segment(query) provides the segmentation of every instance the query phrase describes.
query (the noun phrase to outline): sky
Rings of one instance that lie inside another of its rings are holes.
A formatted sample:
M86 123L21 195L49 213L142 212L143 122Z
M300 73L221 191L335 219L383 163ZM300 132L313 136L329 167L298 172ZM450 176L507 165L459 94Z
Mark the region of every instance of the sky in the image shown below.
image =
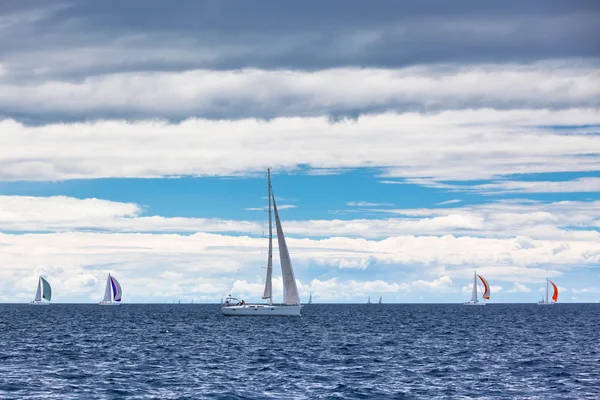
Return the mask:
M489 2L426 0L417 2L340 0L292 2L112 0L66 1L7 0L0 2L0 302L32 301L40 274L53 286L53 302L92 302L101 301L108 272L121 282L124 302L217 302L226 294L257 302L262 294L267 256L267 168L271 168L273 185L302 301L360 303L382 296L385 303L461 303L469 298L475 270L491 284L491 303L539 301L548 277L559 286L559 302L600 302L600 40L600 3L586 0L546 0ZM275 252L274 302L282 299L281 273Z

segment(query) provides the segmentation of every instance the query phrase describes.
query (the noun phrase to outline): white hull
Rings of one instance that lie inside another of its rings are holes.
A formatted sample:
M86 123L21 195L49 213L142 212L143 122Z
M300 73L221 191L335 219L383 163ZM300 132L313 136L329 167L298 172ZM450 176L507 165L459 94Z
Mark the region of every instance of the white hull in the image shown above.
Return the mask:
M480 302L466 302L462 304L464 305L471 306L484 306L488 303Z
M552 302L538 302L538 305L544 306L547 305L553 305L557 303Z
M121 304L117 302L107 302L101 301L103 302L98 303L99 305L108 306L118 306Z
M49 306L50 304L49 302L39 301L34 301L36 300L29 302L29 305L44 306Z
M221 307L221 312L227 316L300 316L302 306L286 305L243 305L239 306L233 306Z

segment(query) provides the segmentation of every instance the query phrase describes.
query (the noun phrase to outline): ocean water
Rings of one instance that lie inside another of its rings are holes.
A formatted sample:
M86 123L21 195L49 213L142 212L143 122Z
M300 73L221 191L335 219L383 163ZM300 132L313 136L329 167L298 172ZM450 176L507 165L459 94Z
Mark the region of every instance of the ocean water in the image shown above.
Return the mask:
M0 305L0 399L7 399L319 399L449 399L458 398L497 399L600 399L600 304L560 304L548 307L533 305L489 305L485 307L466 307L459 305L305 305L302 318L222 317L217 305L123 305L119 307L53 304L49 307L33 307L25 305Z

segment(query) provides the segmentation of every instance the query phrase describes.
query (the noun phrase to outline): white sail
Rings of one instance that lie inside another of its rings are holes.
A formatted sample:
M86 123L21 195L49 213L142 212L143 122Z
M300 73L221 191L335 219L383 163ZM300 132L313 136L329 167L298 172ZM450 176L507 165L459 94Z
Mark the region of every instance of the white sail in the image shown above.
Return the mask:
M50 285L44 278L40 277L43 289L42 294L42 298L50 302L52 293Z
M308 304L312 304L312 292L309 296Z
M272 226L271 203L271 191L270 170L268 170L268 203L269 225L269 234L268 251L268 255L267 270L266 275L264 292L262 298L265 299L269 299L269 304L273 303L272 302L272 251L273 247L272 240Z
M278 242L283 282L283 303L291 305L300 305L300 300L296 282L291 261L282 228L274 196L273 194L273 206L275 217Z
M382 304L382 297L380 296L378 303L378 304Z
M122 295L122 291L121 287L119 283L115 278L111 276L110 279L112 284L113 290L113 300L116 302L120 302L121 300Z
M38 280L38 284L36 293L34 301L39 302L41 301L41 276Z
M111 300L111 279L110 274L109 272L108 277L106 283L105 291L103 300L101 301L106 302L110 302Z
M368 296L368 300L367 304L371 304L370 296Z
M477 276L475 271L474 276L474 280L472 294L471 301L473 302L477 302Z

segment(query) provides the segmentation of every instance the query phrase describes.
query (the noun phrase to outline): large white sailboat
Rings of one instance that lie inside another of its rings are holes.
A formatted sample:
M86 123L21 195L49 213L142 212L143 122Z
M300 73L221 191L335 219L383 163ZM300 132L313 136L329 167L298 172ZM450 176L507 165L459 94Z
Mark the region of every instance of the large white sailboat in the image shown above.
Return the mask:
M103 300L98 305L119 305L122 297L122 292L121 287L118 281L113 277L112 277L109 272L106 284L104 296Z
M221 305L221 310L224 315L229 316L300 316L302 307L288 249L282 228L274 196L272 191L270 175L270 169L268 169L268 204L269 226L269 236L267 268L264 292L262 298L268 300L268 304L248 304L229 295ZM271 202L275 219L279 251L283 282L283 304L273 304L272 299L272 274L273 266L272 260L273 244Z
M490 299L490 287L487 281L481 276L476 274L476 271L474 274L473 288L472 291L472 296L470 300L464 303L464 305L469 305L484 306L487 304L483 301L479 301L478 296L478 291L477 278L479 278L483 284L482 297L483 299L488 300Z
M41 305L46 306L50 304L51 298L52 293L50 285L45 279L40 276L38 280L38 284L35 299L28 304L33 305Z
M546 290L545 301L543 297L539 303L538 301L538 305L555 305L558 299L558 288L553 282L548 280L547 278ZM549 301L549 284L552 284L553 288L553 294L551 298L552 301Z

